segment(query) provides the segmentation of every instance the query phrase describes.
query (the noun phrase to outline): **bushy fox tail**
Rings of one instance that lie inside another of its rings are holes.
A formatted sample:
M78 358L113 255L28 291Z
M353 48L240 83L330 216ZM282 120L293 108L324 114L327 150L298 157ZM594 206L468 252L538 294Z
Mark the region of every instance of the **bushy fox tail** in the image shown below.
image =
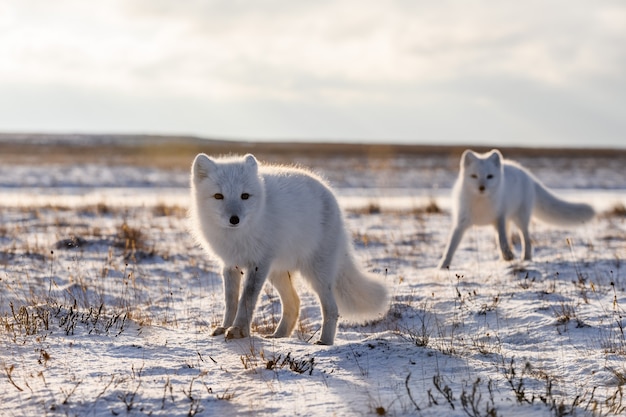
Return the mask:
M340 269L335 286L334 291L339 312L342 319L352 322L364 322L378 318L386 312L389 307L389 296L386 286L374 275L362 271L356 266L351 254L345 258L344 264Z
M535 204L533 213L538 219L548 223L559 225L575 225L583 223L594 217L595 211L592 206L584 203L574 203L568 202L559 198L539 182L535 182Z

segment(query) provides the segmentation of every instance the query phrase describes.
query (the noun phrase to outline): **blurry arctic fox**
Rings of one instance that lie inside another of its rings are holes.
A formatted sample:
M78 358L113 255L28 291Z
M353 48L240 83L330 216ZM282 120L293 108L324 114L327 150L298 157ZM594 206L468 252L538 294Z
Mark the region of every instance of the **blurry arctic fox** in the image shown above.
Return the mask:
M553 194L527 170L513 161L503 160L501 153L497 149L482 155L466 149L461 158L459 175L452 192L453 208L453 226L446 249L439 265L440 269L448 267L465 231L472 225L492 225L496 228L500 250L504 260L512 260L514 256L507 237L507 225L510 220L518 227L521 233L525 260L531 260L531 244L528 228L531 216L535 216L542 221L559 225L576 225L591 219L594 215L594 209L586 204L570 203L560 199Z
M300 300L293 286L293 271L299 271L316 293L321 305L323 324L319 344L333 345L339 317L360 322L375 318L385 312L388 306L388 297L386 287L373 276L360 271L355 264L350 241L337 200L328 185L314 174L299 168L260 165L253 155L215 159L200 153L194 160L191 171L192 218L198 239L208 251L221 259L225 298L225 312L222 324L213 331L213 335L225 334L226 339L249 337L252 317L260 293L267 277L278 291L282 306L282 317L272 337L288 337L292 332L299 316ZM243 292L239 294L243 276Z

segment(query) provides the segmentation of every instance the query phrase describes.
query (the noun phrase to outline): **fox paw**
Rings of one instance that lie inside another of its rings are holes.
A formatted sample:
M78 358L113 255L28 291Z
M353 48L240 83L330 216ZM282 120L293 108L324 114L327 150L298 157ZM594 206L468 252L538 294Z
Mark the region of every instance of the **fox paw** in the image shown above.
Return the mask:
M226 330L226 328L221 326L219 326L215 328L211 334L211 336L216 336L224 334Z
M243 330L242 328L235 326L233 326L226 329L225 333L225 337L227 340L234 339L238 339L243 338L248 336Z
M324 346L328 346L333 345L333 342L328 343L324 342L321 339L316 342L315 341L315 345Z
M286 330L282 328L279 326L274 333L270 335L267 335L264 337L273 339L289 337L291 335L292 331L290 330Z
M504 252L503 251L502 256L505 261L512 261L514 258L514 254L510 251L506 252Z

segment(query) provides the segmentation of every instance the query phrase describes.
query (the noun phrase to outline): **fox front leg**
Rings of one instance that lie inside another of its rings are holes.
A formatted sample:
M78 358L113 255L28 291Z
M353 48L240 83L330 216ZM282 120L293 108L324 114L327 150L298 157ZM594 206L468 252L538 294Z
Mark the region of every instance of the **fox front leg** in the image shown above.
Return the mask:
M443 256L438 266L441 269L449 268L452 258L461 241L464 234L468 226L463 222L457 222L452 231L449 237L448 243Z
M222 325L215 328L212 333L213 336L221 335L225 333L227 328L231 327L236 315L239 297L242 272L239 268L232 266L224 266L222 271L224 291L225 301L225 310Z
M225 335L226 339L236 339L250 336L250 325L252 320L252 316L255 310L259 295L268 276L269 268L264 265L249 267L245 275L243 287L243 291L240 298L235 318L231 326L226 329Z

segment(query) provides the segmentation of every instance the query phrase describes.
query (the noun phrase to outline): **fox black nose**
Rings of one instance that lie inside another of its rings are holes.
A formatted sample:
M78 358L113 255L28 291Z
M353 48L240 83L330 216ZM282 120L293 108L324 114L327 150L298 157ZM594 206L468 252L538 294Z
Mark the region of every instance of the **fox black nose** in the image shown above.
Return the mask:
M485 191L485 186L481 185L480 187L479 185L479 191L481 192Z
M234 215L232 216L231 216L229 220L231 225L236 225L238 224L240 220L238 216Z

